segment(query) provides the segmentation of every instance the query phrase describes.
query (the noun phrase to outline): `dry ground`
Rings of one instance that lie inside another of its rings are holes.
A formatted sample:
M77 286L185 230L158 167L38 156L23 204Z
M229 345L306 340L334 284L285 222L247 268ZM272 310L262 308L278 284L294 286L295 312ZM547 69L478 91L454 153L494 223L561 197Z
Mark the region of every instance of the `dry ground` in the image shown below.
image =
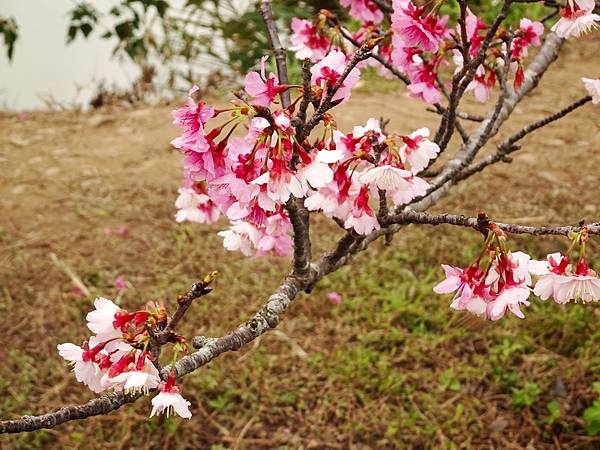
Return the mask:
M0 448L157 448L575 448L600 448L600 440L586 435L581 414L595 396L590 386L600 375L598 308L534 303L524 322L512 317L491 325L465 319L447 309L448 299L431 295L441 262L465 263L479 239L473 232L438 229L410 229L386 248L380 242L309 295L300 295L277 330L236 354L225 355L182 382L195 414L191 421L148 419L149 399L111 414L24 436L0 436ZM220 273L215 292L190 311L182 331L188 334L220 335L250 317L282 279L287 261L275 258L249 259L225 251L215 233L226 225L196 226L175 224L173 203L180 178L181 157L167 144L176 134L167 107L127 111L31 113L25 119L5 112L0 119L0 418L40 412L93 398L73 378L55 350L58 343L85 338L84 319L93 298L76 295L70 278L49 259L51 253L75 272L94 295L117 296L112 280L122 275L133 285L119 297L126 308L154 298L172 305L176 296L209 269ZM525 141L513 163L495 166L456 189L437 209L472 214L483 208L496 219L535 223L576 223L582 218L599 220L598 183L600 109L589 105ZM567 48L567 56L548 73L541 88L517 109L507 130L537 119L582 96L580 76L598 76L597 40ZM337 117L340 127L346 130L373 115L391 118L390 129L406 132L424 126L435 128L438 119L404 94L359 92ZM561 239L516 240L540 256L565 244ZM319 220L314 232L318 250L325 249L336 229ZM324 297L332 289L344 294L342 306L331 306ZM105 228L128 227L129 236L105 235ZM555 401L561 416L551 420L548 405Z

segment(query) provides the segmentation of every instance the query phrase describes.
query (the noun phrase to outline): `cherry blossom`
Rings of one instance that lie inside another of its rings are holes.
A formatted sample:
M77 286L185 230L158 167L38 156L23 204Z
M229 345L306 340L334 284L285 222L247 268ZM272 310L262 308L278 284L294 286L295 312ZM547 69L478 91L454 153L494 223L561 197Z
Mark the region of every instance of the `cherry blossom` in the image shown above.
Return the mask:
M352 208L345 221L344 226L347 228L353 228L357 233L365 235L372 231L381 228L378 221L369 205L369 201L368 192L366 186L363 186L353 203Z
M285 91L289 87L285 86L280 86L276 75L271 72L267 78L265 72L265 63L269 56L266 56L261 59L260 68L260 73L252 71L247 74L245 80L245 91L254 99L252 103L255 105L267 107L273 102L276 96Z
M399 35L393 33L392 40L392 44L391 59L394 65L398 66L402 72L412 78L417 70L422 66L423 60L420 55L421 55L422 51L416 47L412 47L406 44Z
M124 277L120 276L115 279L114 284L115 288L119 290L123 290L128 288L129 286L129 284Z
M191 403L181 396L179 389L175 384L174 376L170 375L166 382L158 385L159 394L152 399L152 405L153 405L150 417L166 412L167 417L174 413L183 418L190 419L192 415L189 409Z
M189 150L197 152L203 152L208 150L208 143L205 136L204 126L207 122L214 114L214 109L200 101L196 103L191 96L200 89L195 85L188 91L188 96L187 105L173 111L173 123L184 130L183 135L170 142L174 147L183 150Z
M324 97L328 90L334 87L346 69L346 63L347 59L345 54L338 50L332 50L319 62L311 68L311 83L321 88ZM332 97L332 101L341 100L343 103L349 99L351 90L356 84L360 77L360 71L355 66L347 75L337 91Z
M446 28L447 16L439 18L432 14L424 14L425 8L415 6L413 2L409 0L393 0L392 29L399 34L403 41L410 47L418 47L427 52L437 52L440 43L448 36L449 32Z
M290 234L292 227L288 217L282 213L278 213L268 217L261 237L256 242L257 255L259 256L273 252L280 256L288 256L292 253L293 247L293 243Z
M351 16L360 21L375 23L376 24L382 21L384 16L382 12L377 5L370 0L339 0L342 6L350 8L349 12Z
M338 292L332 291L333 292L329 292L326 296L329 301L334 305L340 305L342 302L342 297Z
M528 56L527 48L530 46L534 46L539 47L541 44L540 38L544 32L544 27L543 23L536 21L532 21L527 18L520 19L519 34L513 39L511 48L512 52L512 58L514 59Z
M568 257L557 253L547 255L547 261L542 270L538 270L539 277L534 290L535 295L539 296L542 300L546 300L551 297L559 304L565 304L572 300L580 300L584 302L595 301L600 300L600 280L595 272L589 268L585 257L581 257L574 271Z
M404 163L410 164L411 171L413 174L417 174L428 166L429 161L436 158L440 150L438 145L428 139L430 132L428 128L421 128L406 136L400 136L404 144L400 150L400 155Z
M446 279L434 287L434 292L441 294L455 292L451 307L457 310L466 310L478 316L495 321L501 319L509 311L519 318L525 318L520 306L527 306L531 303L527 300L531 294L532 273L539 273L540 267L539 262L533 261L528 254L521 252L512 253L506 250L505 238L502 232L492 227L488 234L484 249L479 257L467 268L463 269L446 265L442 265L446 275Z
M71 343L64 343L57 346L60 356L73 365L73 371L77 380L86 385L94 392L101 392L105 389L100 382L102 374L98 366L94 361L100 352L102 346L89 349L86 343L81 347Z
M316 189L323 187L332 181L334 173L330 166L332 164L337 162L343 158L344 154L343 150L321 150L316 152L313 158L308 155L304 158L310 161L301 168L298 172L299 178L303 187L304 192L308 192L310 187Z
M122 311L115 303L108 299L99 296L94 302L95 310L88 313L86 317L88 328L102 341L106 341L116 337L120 337L121 333L114 325L115 315Z
M241 251L246 256L252 256L255 252L255 248L260 236L260 233L258 229L250 223L241 221L237 221L232 223L229 230L218 232L219 236L223 237L224 241L223 244L226 249L230 251Z
M161 380L159 373L155 366L148 360L144 352L140 352L134 367L130 370L126 370L115 376L108 378L108 381L113 385L121 385L126 392L137 393L139 392L147 394L149 390L157 388Z
M590 79L584 77L581 79L589 95L592 96L592 104L600 104L600 78L594 79Z
M373 185L380 189L393 191L398 190L404 190L408 189L409 181L407 181L413 174L409 171L386 164L381 166L373 167L363 172L359 178L360 182L369 185Z
M185 221L208 224L215 223L218 219L220 214L219 210L209 196L202 193L198 193L192 188L183 187L178 189L179 195L176 200L175 205L178 210L176 216L176 221L181 222Z
M309 21L293 17L291 23L292 32L291 39L292 45L289 50L294 51L298 59L303 59L308 58L314 62L322 59L327 53L330 48L331 44L327 36L321 34L315 25Z
M412 96L419 97L426 102L432 104L438 103L441 99L441 94L435 85L436 81L436 73L434 67L429 64L423 64L410 75L411 84L407 85L407 89Z
M592 12L594 8L590 9L582 8L576 1L568 5L560 10L561 18L555 23L551 29L554 32L560 37L566 39L573 37L579 37L598 27L598 22L600 22L600 16Z

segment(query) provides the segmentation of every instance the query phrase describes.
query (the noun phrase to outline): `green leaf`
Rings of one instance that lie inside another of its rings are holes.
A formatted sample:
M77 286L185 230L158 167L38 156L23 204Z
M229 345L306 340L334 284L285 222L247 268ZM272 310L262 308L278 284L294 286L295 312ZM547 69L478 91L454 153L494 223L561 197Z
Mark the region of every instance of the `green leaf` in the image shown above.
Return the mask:
M78 29L76 26L72 25L68 28L67 37L67 43L69 43L73 41L75 39Z
M560 407L557 401L556 400L552 400L552 401L548 403L547 408L548 412L548 416L545 420L545 422L549 424L553 424L556 420L560 418L561 414Z
M93 30L93 26L92 25L88 23L85 23L81 25L80 29L84 36L86 39Z

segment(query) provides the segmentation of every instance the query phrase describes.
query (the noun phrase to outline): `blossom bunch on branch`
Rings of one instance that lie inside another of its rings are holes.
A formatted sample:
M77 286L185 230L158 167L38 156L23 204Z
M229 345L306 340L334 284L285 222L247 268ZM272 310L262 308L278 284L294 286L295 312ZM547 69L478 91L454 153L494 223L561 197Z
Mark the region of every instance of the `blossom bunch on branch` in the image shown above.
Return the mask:
M510 252L507 246L506 233L491 222L486 230L487 234L482 251L475 260L465 269L446 265L442 265L447 278L433 288L434 292L441 294L456 292L450 307L457 310L466 310L476 315L493 320L501 319L508 310L521 319L525 317L520 308L530 304L528 299L532 293L544 300L552 297L560 305L572 300L586 302L600 300L600 280L595 272L590 269L585 254L586 243L589 238L588 229L584 227L570 233L572 242L566 255L556 253L548 255L547 261L532 260L529 254L521 252ZM578 247L579 255L575 267L570 263L572 251ZM532 289L532 274L539 279Z
M159 359L162 347L166 344L172 344L173 362L177 361L179 355L188 353L187 342L184 337L175 333L173 329L193 300L211 292L210 285L217 273L211 272L200 282L195 284L187 295L178 297L179 307L173 317L168 317L165 307L155 302L149 302L144 309L132 312L124 310L108 299L101 297L96 299L94 303L95 309L86 315L88 329L94 334L79 346L72 343L58 344L59 355L72 365L75 378L96 393L111 390L117 390L131 396L143 394L158 390L159 394L152 399L153 408L150 416L166 411L167 415L172 411L184 418L191 418L190 403L182 397L176 383L176 374L173 370L167 371L167 375L162 374Z

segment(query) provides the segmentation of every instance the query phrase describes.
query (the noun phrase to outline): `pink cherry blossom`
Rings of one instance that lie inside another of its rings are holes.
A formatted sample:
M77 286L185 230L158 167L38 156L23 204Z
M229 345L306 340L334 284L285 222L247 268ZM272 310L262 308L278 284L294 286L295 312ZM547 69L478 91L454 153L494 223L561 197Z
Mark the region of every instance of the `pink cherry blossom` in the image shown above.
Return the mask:
M421 55L422 51L416 47L412 47L406 44L399 35L393 33L392 40L392 47L391 58L394 65L398 66L402 72L410 77L414 76L415 72L422 66L423 60L420 55Z
M129 285L125 278L121 276L120 276L115 279L114 284L115 288L120 290L127 289Z
M270 73L267 79L265 73L265 63L269 56L264 56L261 60L260 64L261 68L260 74L254 71L247 73L245 80L245 90L253 99L252 104L267 107L274 101L276 96L287 89L287 86L280 86L276 74Z
M315 211L320 210L328 217L333 217L344 220L348 217L352 209L353 200L359 192L361 188L356 176L352 177L342 168L338 168L334 175L334 181L321 188L316 191L309 191L308 196L305 200L305 205L309 211Z
M328 293L327 293L326 297L332 304L337 305L341 304L342 302L342 296L337 292L333 291Z
M546 300L551 297L559 304L565 304L572 300L580 300L584 302L595 301L600 300L600 279L598 279L597 274L588 267L586 259L581 257L574 271L570 263L568 258L559 254L548 255L545 271L540 271L541 276L536 284L534 291L535 295L539 296L542 300Z
M255 226L247 222L237 221L232 223L229 230L219 232L218 235L224 239L223 246L230 251L241 251L246 256L252 256L255 252L256 246L260 237L260 232Z
M542 22L536 21L532 21L527 18L522 18L520 21L520 32L519 43L521 47L526 48L531 45L536 46L536 47L541 45L540 37L544 34L544 26ZM523 56L527 56L526 52Z
M317 189L323 187L332 181L334 173L330 165L337 162L343 158L344 154L343 150L322 150L314 152L312 159L309 155L305 157L311 161L298 170L298 176L303 187L304 192L308 192L310 188Z
M353 133L352 131L353 138L358 139L368 135L371 135L375 137L380 144L385 140L385 136L384 136L380 127L380 121L374 118L369 118L364 126L359 125L353 127Z
M71 343L64 343L57 346L60 356L73 365L73 371L77 380L86 385L94 392L102 392L104 389L100 381L102 374L98 366L94 361L94 359L100 350L89 350L86 345L83 348Z
M400 150L400 155L403 162L410 164L411 171L414 175L427 167L430 160L435 159L440 150L439 146L428 139L430 132L428 128L421 128L407 136L403 136L401 137L405 145Z
M520 285L513 285L505 288L491 301L487 304L487 315L490 319L495 321L501 319L505 314L507 310L510 310L513 314L522 319L525 317L520 308L521 303L522 304L528 307L530 303L527 300L531 292L528 287Z
M338 50L332 50L328 55L311 68L311 83L319 87L323 90L323 95L337 83L345 69L347 59L345 54ZM350 97L351 89L356 85L360 77L360 72L358 68L353 68L346 77L337 91L332 98L333 101L340 100L345 103Z
M342 6L350 8L349 14L358 21L375 23L376 24L380 23L383 19L383 14L377 5L370 0L339 0Z
M303 197L305 193L302 184L298 175L289 168L284 161L279 160L275 160L270 170L253 180L251 184L260 185L265 185L267 194L274 201L283 203L287 202L291 195L299 198Z
M402 169L387 164L381 166L369 168L361 174L359 179L361 183L368 185L373 185L380 189L393 191L398 190L404 190L408 189L408 183L407 178L411 177L412 173L406 170Z
M379 229L380 227L379 223L368 203L369 200L367 186L363 186L354 201L351 211L345 221L344 226L349 229L352 228L359 234L366 235L375 230Z
M561 9L561 18L555 23L551 29L554 32L560 37L566 39L573 37L579 37L598 27L598 22L600 22L600 15L594 14L591 9L583 9L576 2L573 6L567 4L566 8Z
M118 312L122 311L115 303L108 299L99 296L94 302L95 310L88 313L86 317L88 328L99 337L100 340L106 341L113 338L121 336L121 331L115 328L114 324L115 316Z
M589 95L592 96L592 104L600 104L600 78L594 79L590 79L584 77L581 79Z
M475 97L479 102L484 103L488 101L490 97L492 89L493 89L496 83L495 70L488 70L481 64L477 69L474 77L467 87L466 91L473 91ZM462 62L462 55L461 60Z
M439 18L432 14L424 14L424 8L415 6L411 0L393 0L392 29L398 33L407 46L414 47L418 47L427 52L437 52L440 43L450 34L446 27L448 17L446 16Z
M484 34L481 32L487 28L486 24L467 7L466 24L466 32L469 43L469 55L473 57L478 54L484 40ZM460 35L460 25L457 25L457 34Z
M187 105L173 111L174 124L184 130L182 135L171 142L174 147L183 150L199 152L203 152L207 151L209 146L205 136L204 127L206 123L214 114L214 109L200 101L196 103L191 96L200 89L194 85L189 91Z
M183 188L178 189L179 195L176 200L175 205L178 210L176 216L176 221L181 222L185 221L208 224L212 224L218 220L220 213L216 205L208 195L196 192L193 188Z
M109 377L108 381L113 386L117 385L122 386L125 392L137 393L139 392L147 394L149 390L157 388L161 380L160 375L157 369L147 358L144 352L139 352L135 366L131 367L130 370L126 370L113 377Z
M436 75L434 68L429 64L424 64L416 70L410 77L411 83L407 87L410 94L414 97L419 97L426 102L432 104L438 103L441 99L441 92L435 87Z
M578 8L586 10L593 10L595 7L595 0L567 0L568 7L575 8L579 7Z
M151 412L150 417L160 414L166 411L167 417L174 413L183 418L190 419L192 415L189 409L191 403L181 396L179 389L175 385L174 376L170 375L166 383L162 383L158 385L159 393L152 400L153 407Z
M470 266L466 269L443 265L446 275L446 279L434 287L434 292L442 294L456 292L450 307L457 310L466 310L474 314L492 320L499 320L509 311L520 318L525 318L520 307L530 305L528 298L531 292L530 285L532 281L531 274L540 270L539 262L531 260L528 254L521 252L510 253L491 246L492 257L480 268L482 255Z
M469 284L470 277L468 269L466 270L448 265L442 263L442 267L445 273L446 279L434 286L433 291L439 294L444 294L456 292L455 298L470 298L472 294Z
M290 38L292 43L290 50L294 51L297 58L302 60L308 58L314 62L322 59L327 53L331 45L329 39L324 35L320 33L315 25L309 21L294 17L291 22L292 34Z
M263 234L256 242L257 255L260 256L273 252L279 256L288 256L292 253L293 247L293 242L290 236L292 225L287 216L281 213L277 213L268 217L264 228L260 230Z
M425 195L430 187L429 183L422 178L412 175L404 179L408 183L403 188L388 192L395 206L400 206L404 205L415 198Z

